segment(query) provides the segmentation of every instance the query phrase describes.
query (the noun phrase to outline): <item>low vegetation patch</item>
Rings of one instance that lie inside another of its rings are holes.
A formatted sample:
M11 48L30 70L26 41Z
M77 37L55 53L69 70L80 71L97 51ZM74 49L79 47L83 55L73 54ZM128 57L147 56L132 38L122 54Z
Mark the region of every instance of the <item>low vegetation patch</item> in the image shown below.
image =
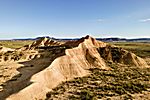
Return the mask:
M148 42L111 42L109 43L120 47L132 52L141 57L145 57L143 58L147 57L150 57L150 43Z
M18 48L22 47L26 45L32 44L33 41L31 40L1 40L0 42L0 46L2 46L15 49Z
M96 68L90 69L88 70L92 73L90 75L83 77L79 77L75 78L72 80L64 82L61 84L60 84L55 88L51 91L47 93L47 100L56 99L64 99L83 100L92 100L106 98L110 98L114 96L119 96L124 95L124 99L132 99L132 97L131 95L135 93L142 93L142 91L147 91L148 88L150 88L150 83L149 85L150 77L150 68L147 68L141 69L133 66L131 67L123 65L119 65L115 63L108 63L108 65L113 69L109 71L108 71Z

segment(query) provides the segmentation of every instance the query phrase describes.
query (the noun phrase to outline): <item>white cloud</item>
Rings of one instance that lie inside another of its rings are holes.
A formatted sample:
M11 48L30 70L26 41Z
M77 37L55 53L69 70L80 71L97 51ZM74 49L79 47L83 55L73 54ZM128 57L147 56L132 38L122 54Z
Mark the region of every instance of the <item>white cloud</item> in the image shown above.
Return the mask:
M101 19L97 19L97 22L103 22L105 20Z
M142 19L138 21L142 22L150 22L150 18L146 18L148 19Z

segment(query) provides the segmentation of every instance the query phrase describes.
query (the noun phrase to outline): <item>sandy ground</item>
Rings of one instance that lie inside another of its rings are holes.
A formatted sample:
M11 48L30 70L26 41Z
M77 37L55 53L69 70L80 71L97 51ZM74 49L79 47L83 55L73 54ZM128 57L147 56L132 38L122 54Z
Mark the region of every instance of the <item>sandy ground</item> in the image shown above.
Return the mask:
M0 63L0 81L1 89L0 87L1 91L0 89L1 92L3 90L2 86L5 85L4 83L9 80L16 75L20 73L16 70L19 68L22 66L23 66L23 65L16 62L2 62L4 63Z
M43 70L49 66L50 66L52 62L55 58L59 56L54 55L54 58L53 55L50 56L47 54L44 55L48 57L46 57L34 59L30 60L22 61L13 62L15 61L4 62L0 62L0 96L0 100L2 100L1 98L6 98L12 94L19 92L21 90L29 85L33 84L30 81L31 77L37 73ZM140 99L138 100L145 98L147 100L150 98L150 91L140 94L136 94L132 95L135 96L135 100ZM150 65L150 58L145 58L146 62ZM114 97L114 100L116 100L117 97ZM88 42L87 44L89 44ZM58 53L59 55L59 52Z
M0 97L6 97L20 90L30 84L32 83L29 81L31 77L32 76L38 72L49 66L51 62L49 58L45 58L43 59L38 59L30 61L26 61L12 62L6 62L0 63Z

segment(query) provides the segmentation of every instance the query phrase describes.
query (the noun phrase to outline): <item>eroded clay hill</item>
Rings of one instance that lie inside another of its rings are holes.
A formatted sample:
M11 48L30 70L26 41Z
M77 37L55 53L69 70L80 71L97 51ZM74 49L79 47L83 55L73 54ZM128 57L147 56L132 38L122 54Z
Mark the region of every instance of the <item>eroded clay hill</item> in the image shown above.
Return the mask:
M41 99L45 98L46 93L63 81L65 81L71 79L75 77L81 77L87 75L88 73L87 69L94 68L98 68L107 70L111 70L111 68L105 63L106 61L113 62L140 67L149 67L146 63L142 58L138 57L134 54L123 49L108 44L100 41L98 41L93 38L89 36L87 36L75 41L68 41L63 43L52 40L45 38L36 41L31 45L29 45L19 49L18 49L14 51L21 52L28 52L26 56L26 57L30 55L31 56L29 60L30 60L34 61L35 65L35 69L39 66L43 66L38 64L43 64L38 62L47 61L46 66L42 69L39 70L35 73L29 72L32 73L30 76L25 78L32 84L25 85L25 80L24 83L24 87L19 86L21 87L16 91L3 91L4 98L6 98L9 100L22 100ZM15 83L15 88L17 88L17 84L21 84L22 81Z

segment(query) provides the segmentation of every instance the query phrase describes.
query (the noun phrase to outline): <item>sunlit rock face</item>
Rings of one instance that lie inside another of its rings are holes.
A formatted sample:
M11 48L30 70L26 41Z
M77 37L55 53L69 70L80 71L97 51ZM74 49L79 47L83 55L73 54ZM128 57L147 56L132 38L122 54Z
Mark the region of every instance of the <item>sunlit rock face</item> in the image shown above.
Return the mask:
M34 42L30 45L30 49L37 47L51 46L59 46L63 43L59 42L55 41L55 40L44 37L41 38Z
M89 36L87 36L75 41L68 41L62 44L62 43L57 42L53 42L46 38L44 38L33 43L32 45L28 46L30 49L34 49L35 47L54 46L59 46L70 47L67 49L65 49L65 54L59 57L58 57L45 69L32 76L30 80L32 84L26 87L17 93L11 95L6 99L11 100L24 100L41 99L45 98L46 92L58 85L60 82L65 81L71 79L75 77L81 77L88 74L88 73L87 69L92 68L98 68L108 70L112 70L106 64L105 62L108 61L137 66L147 67L146 63L142 58L138 57L134 54L127 51L108 44L97 40Z
M106 60L107 61L116 62L114 63L119 63L127 65L141 67L139 68L149 67L145 61L143 61L145 60L137 56L133 53L118 47L112 45L108 45L104 47L100 47L98 50L102 58Z
M14 49L8 48L1 46L0 47L0 53L4 53L10 51L14 51Z

